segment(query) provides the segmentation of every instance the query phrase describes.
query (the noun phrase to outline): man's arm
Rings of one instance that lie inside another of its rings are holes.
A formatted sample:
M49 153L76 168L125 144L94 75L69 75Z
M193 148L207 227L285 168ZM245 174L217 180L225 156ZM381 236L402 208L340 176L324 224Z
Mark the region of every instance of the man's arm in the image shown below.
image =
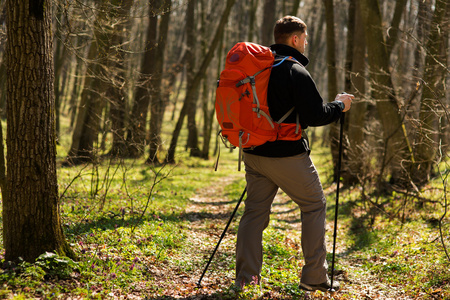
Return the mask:
M333 102L325 103L324 102L319 92L313 79L307 70L299 66L293 66L292 71L292 77L295 83L294 100L296 108L300 115L301 122L303 126L321 126L329 124L339 119L342 113L350 109L351 100L354 95L344 94L339 94ZM338 101L344 104L343 108Z

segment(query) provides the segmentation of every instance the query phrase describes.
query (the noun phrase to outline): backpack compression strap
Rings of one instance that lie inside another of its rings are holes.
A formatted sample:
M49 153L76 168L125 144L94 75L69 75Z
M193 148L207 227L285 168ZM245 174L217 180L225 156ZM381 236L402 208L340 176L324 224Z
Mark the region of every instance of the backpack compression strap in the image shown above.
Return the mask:
M291 60L297 62L294 58L290 56L287 56L282 59L276 59L277 63L272 65L271 67L268 67L261 70L257 72L253 75L247 77L242 80L241 80L236 84L236 88L246 83L250 83L251 85L253 96L254 101L257 106L258 107L253 108L253 111L257 113L258 119L262 115L267 119L273 130L275 128L273 122L273 121L270 116L268 116L265 112L260 109L260 102L257 95L256 90L255 81L255 77L264 71L274 67L276 67L283 63L286 59ZM284 120L293 111L290 111L288 115L282 118ZM282 122L277 122L280 123Z

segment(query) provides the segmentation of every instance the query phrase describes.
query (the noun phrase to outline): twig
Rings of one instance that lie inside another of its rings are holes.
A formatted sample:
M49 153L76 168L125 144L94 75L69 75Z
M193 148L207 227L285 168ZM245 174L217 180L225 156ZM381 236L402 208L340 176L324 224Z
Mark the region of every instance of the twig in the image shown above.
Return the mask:
M176 166L169 170L169 172L165 174L160 177L159 176L164 168L168 165L164 164L160 169L156 171L155 167L151 167L152 170L155 176L154 177L152 185L150 189L144 209L139 217L131 229L131 234L133 234L137 226L137 224L141 222L147 210L151 200L153 193L154 188L163 180L167 178L171 172Z
M59 197L59 200L63 199L66 192L69 188L75 181L77 179L83 176L82 173L82 171L88 167L87 163L78 173L70 182L66 187L63 192Z
M427 198L421 196L416 193L410 192L407 190L405 191L393 188L393 190L397 193L401 194L407 197L412 197L425 203L437 204L441 204L439 200L434 200ZM445 190L444 188L444 192L445 194Z

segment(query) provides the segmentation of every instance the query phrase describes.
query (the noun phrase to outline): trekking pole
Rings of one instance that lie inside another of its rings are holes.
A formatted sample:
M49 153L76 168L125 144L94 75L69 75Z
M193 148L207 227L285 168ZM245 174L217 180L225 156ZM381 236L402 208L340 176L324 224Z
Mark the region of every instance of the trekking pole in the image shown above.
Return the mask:
M242 201L247 190L247 188L246 186L233 212L232 213L230 218L213 252L197 284L198 288L199 287L201 286L201 282L213 258L220 244L226 233L226 232L234 217L236 212L237 212L239 206Z
M337 169L337 181L336 198L335 211L334 230L333 243L332 264L331 277L330 292L334 292L333 286L334 276L335 255L336 245L337 229L338 211L339 201L340 179L341 164L342 156L343 133L344 122L345 120L345 113L342 113L340 120L340 130L339 145L339 149Z

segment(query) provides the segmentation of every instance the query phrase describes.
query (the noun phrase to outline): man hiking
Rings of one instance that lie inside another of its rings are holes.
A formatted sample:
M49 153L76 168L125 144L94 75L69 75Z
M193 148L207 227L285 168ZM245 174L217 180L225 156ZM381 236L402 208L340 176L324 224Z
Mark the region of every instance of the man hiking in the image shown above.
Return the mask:
M247 198L245 202L245 211L240 221L236 249L236 285L240 287L252 283L260 284L263 258L262 247L262 234L269 222L272 202L280 187L301 209L302 232L301 243L305 261L302 271L300 288L310 291L318 290L327 291L333 288L336 292L339 288L339 283L334 281L332 288L327 272L325 236L326 201L318 174L309 156L310 151L307 139L304 135L295 141L277 140L252 148L244 149L244 158L247 186ZM274 33L275 44L270 47L279 57L291 57L271 70L268 88L268 103L270 114L274 120L278 120L294 107L295 109L283 123L300 123L301 131L310 126L322 126L337 121L343 113L349 110L354 96L349 94L338 94L333 102L324 103L310 74L305 68L309 61L303 54L307 43L307 34L306 25L301 19L291 16L285 16L276 22Z

